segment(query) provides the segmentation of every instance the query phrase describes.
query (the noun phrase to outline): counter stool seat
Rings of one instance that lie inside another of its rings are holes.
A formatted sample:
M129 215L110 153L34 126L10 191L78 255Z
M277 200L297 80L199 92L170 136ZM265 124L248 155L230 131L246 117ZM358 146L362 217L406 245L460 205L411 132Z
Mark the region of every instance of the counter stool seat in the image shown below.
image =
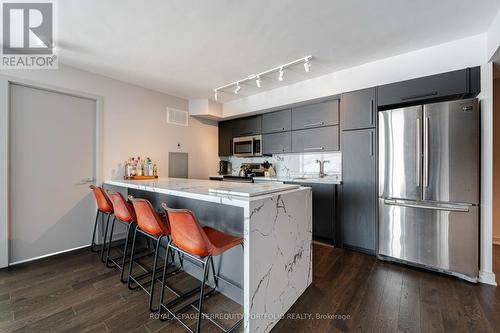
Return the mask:
M217 230L207 226L202 227L202 228L213 247L211 250L211 256L217 256L236 246L241 245L244 240L240 237L234 236Z

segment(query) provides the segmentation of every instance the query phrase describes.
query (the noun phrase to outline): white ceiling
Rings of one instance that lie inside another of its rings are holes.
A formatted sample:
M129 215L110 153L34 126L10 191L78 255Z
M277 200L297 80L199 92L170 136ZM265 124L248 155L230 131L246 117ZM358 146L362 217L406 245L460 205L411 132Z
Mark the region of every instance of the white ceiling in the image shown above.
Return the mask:
M212 89L244 77L310 54L314 56L311 72L306 76L301 66L286 75L283 84L273 78L264 79L263 85L269 88L325 74L337 70L421 48L485 32L500 7L500 0L380 0L376 1L356 0L324 0L320 1L262 0L241 1L227 0L196 1L192 0L152 0L148 1L126 0L58 0L59 36L58 46L62 63L149 88L185 98L212 98ZM258 89L244 86L239 95L249 95ZM227 93L226 100L233 95Z

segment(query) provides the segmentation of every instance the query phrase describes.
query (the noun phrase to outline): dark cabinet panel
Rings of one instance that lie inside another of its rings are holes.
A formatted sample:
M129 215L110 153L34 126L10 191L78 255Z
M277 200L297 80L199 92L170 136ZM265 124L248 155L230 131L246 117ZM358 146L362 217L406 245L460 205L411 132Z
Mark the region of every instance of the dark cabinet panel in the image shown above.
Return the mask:
M292 117L290 108L286 110L280 111L264 114L262 117L262 133L271 133L287 131L291 130L291 121Z
M295 130L326 126L335 125L339 123L339 100L333 100L304 106L292 109L292 129Z
M364 250L368 252L374 253L376 248L377 195L376 182L376 164L375 129L367 129L363 130L342 131L342 188L340 197L341 213L342 239L344 245Z
M283 153L292 152L292 145L291 132L283 132L281 133L264 134L262 138L263 146L263 154L268 155Z
M219 122L218 127L218 156L232 156L232 139L233 135L232 130L234 126L234 121L222 121L224 122Z
M339 131L338 124L334 126L332 126L302 130L292 131L292 152L311 152L334 151L339 150Z
M347 93L341 95L340 110L341 108L341 129L344 130L367 128L375 127L376 121L376 107L375 103L376 93L376 88L370 88L368 89L360 90Z
M401 105L400 106L418 103L424 103L450 99L475 96L479 91L480 82L479 67L475 67L414 79L385 85L378 87L378 106L384 108Z
M257 115L259 116L254 116L236 119L234 121L233 137L240 137L244 136L257 135L261 134L262 130L262 115Z
M336 234L336 185L332 184L303 183L285 182L288 184L297 184L303 186L311 187L312 191L313 237L322 240L328 241L338 245L339 238Z

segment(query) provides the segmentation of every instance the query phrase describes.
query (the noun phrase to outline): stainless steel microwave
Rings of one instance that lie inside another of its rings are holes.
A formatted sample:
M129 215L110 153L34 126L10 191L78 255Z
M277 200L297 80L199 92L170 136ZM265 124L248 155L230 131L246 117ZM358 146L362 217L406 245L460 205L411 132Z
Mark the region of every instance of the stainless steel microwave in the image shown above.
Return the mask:
M262 156L262 138L261 134L256 136L249 136L233 138L233 155L239 157L243 157Z

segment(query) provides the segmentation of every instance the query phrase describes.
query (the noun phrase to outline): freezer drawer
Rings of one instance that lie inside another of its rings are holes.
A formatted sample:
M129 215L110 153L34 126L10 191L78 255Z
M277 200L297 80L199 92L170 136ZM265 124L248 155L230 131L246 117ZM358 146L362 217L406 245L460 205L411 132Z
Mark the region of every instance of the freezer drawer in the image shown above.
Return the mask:
M414 207L423 204L416 201L404 201L388 200L379 198L379 254L390 257L454 273L463 274L474 280L478 275L478 249L479 215L477 206L430 205L425 208Z

